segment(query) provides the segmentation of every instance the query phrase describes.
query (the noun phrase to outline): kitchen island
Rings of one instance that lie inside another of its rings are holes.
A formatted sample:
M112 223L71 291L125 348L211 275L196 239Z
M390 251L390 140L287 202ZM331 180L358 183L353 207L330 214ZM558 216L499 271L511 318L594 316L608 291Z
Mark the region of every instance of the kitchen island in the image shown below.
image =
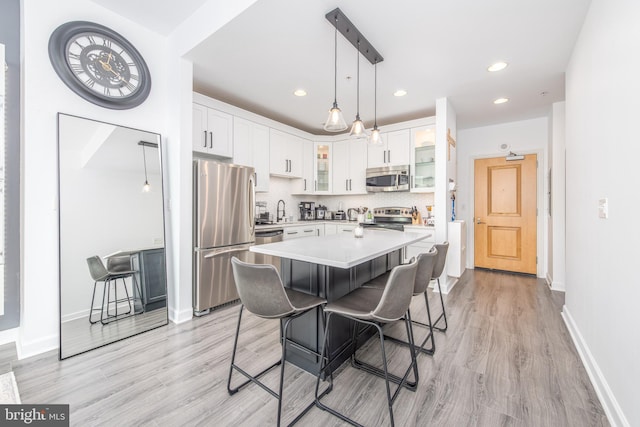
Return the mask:
M295 290L326 298L328 302L334 301L374 278L390 270L401 263L405 247L430 236L416 233L365 229L363 238L356 238L350 233L291 240L250 247L251 252L281 257L281 276L285 286ZM318 358L317 354L320 350L323 327L322 314L318 311L312 311L297 319L291 324L289 338L308 349L309 353L293 348L287 352L287 360L314 374L317 368ZM350 345L353 321L338 316L332 320L328 343L329 354L332 361L329 369L333 371L354 352ZM368 339L365 333L361 339Z

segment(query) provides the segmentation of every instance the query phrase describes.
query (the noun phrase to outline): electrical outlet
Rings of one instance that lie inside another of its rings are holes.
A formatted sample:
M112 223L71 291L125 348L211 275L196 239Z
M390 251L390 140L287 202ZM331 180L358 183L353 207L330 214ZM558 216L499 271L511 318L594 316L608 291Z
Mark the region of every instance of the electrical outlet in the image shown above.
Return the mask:
M598 214L599 218L603 219L607 219L608 217L608 198L603 198L598 200Z

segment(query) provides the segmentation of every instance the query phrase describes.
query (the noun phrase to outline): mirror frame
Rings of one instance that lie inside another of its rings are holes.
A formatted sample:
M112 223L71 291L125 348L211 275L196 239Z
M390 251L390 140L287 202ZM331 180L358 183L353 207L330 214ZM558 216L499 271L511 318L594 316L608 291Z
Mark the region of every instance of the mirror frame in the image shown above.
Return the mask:
M168 262L167 251L167 210L166 206L167 194L167 188L165 185L165 180L166 172L163 160L163 150L162 135L156 132L148 131L131 127L66 113L58 112L56 116L57 120L57 137L56 158L57 162L56 166L57 170L57 203L56 203L58 222L58 306L59 336L58 359L63 360L128 339L161 327L167 326L169 322L169 313L168 270L167 266ZM165 279L166 302L165 311L165 320L161 323L119 338L86 349L72 354L63 356L62 313L62 249L61 226L62 222L61 205L61 117L65 117L74 118L117 127L125 129L157 135L158 147L158 157L160 173L160 180L162 199L162 213L163 217L162 221L163 227L162 233L164 249L164 257L163 272Z

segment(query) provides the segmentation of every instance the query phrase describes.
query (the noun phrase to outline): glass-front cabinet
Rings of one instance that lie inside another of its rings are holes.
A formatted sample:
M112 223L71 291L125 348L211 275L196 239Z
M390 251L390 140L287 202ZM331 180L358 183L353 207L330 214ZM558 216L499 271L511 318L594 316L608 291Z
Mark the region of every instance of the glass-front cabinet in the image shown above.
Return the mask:
M428 126L411 129L411 192L435 192L435 188L436 184L435 179L435 124Z
M315 193L331 193L331 143L321 143L315 142Z

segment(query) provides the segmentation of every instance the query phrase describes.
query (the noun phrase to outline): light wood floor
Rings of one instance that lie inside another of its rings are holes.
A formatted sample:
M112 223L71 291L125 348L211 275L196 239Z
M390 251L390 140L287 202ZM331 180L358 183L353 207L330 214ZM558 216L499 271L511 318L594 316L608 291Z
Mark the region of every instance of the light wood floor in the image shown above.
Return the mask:
M395 406L396 426L608 426L607 420L560 316L563 295L550 292L543 281L528 277L477 270L467 272L446 299L450 321L448 333L436 335L437 350L434 357L419 357L420 383L417 392L402 390ZM71 424L79 426L258 426L275 425L276 400L253 384L231 397L226 393L226 381L238 307L229 307L181 325L171 325L59 362L55 351L20 361L10 361L24 403L67 403L71 405ZM344 365L335 379L335 390L324 400L367 426L389 425L383 381ZM279 357L277 322L246 316L238 362L253 369L265 366ZM312 398L315 377L287 364L283 421L287 424ZM342 426L338 419L315 407L297 424L303 426ZM389 343L391 369L396 371L409 360L406 349ZM364 359L379 362L379 344L370 341L362 350ZM415 298L412 311L414 318L423 315L424 302ZM275 387L278 375L269 373L266 381ZM435 311L438 306L435 293L430 297ZM402 331L394 325L390 334ZM0 358L8 353L0 349Z

